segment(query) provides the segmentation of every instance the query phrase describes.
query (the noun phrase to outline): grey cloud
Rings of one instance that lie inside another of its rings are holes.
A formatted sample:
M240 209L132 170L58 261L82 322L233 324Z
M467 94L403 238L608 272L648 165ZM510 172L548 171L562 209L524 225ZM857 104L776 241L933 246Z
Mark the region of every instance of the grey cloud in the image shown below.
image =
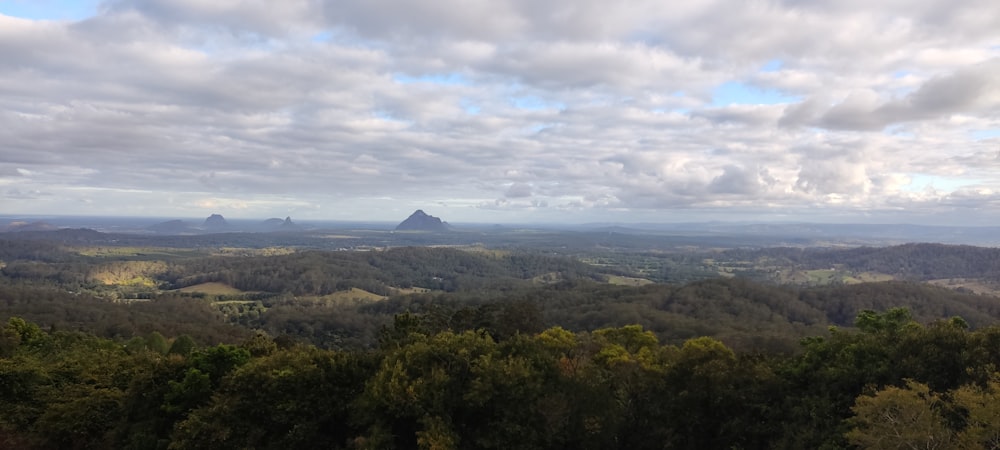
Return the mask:
M782 116L777 123L784 127L796 127L810 125L816 122L819 117L829 108L829 99L822 95L812 96L799 103L790 105L786 107Z
M873 130L882 128L890 123L884 115L877 113L878 95L871 91L859 91L851 94L845 99L828 110L819 117L816 124L826 128L853 130Z
M871 181L868 177L864 164L843 159L821 161L811 161L800 169L796 183L796 188L805 192L823 195L831 194L850 195L864 194L869 187Z
M997 75L1000 71L1000 58L985 64L947 76L933 78L921 86L918 90L899 101L891 102L882 106L873 113L876 116L882 116L887 123L918 120L967 110L972 107L985 95L1000 91L1000 84L997 80Z
M514 183L507 189L504 195L507 198L522 198L531 197L532 193L532 188L530 185L523 183Z
M269 36L286 34L296 27L318 23L319 11L314 2L309 0L284 0L280 2L273 2L252 0L236 2L180 2L165 0L106 0L101 6L106 14L119 15L133 11L138 12L170 26L189 26L197 24L212 26L223 26L231 32Z
M528 84L555 89L575 88L602 85L628 87L680 86L701 84L707 76L701 69L697 61L682 58L664 49L632 44L628 45L584 42L558 42L552 43L514 47L502 54L492 62L482 65L483 69L507 74Z
M16 167L10 166L0 165L0 177L21 177L24 175Z
M751 126L765 126L777 123L781 116L781 106L761 105L734 105L730 106L717 108L707 108L692 115L705 118L715 123L722 124L731 124Z
M971 209L994 208L1000 207L1000 192L996 191L985 191L974 189L964 189L950 193L940 200L942 205Z
M23 191L17 188L13 188L6 191L5 196L10 199L27 200L32 200L47 196L51 196L51 193L45 192L38 190L29 190Z
M994 74L1000 73L1000 58L944 76L935 77L922 84L917 90L900 99L884 101L878 93L872 90L856 90L841 101L828 107L828 97L820 95L788 107L778 123L784 126L813 125L831 129L850 130L879 130L896 123L933 119L944 115L967 112L975 112L979 107L996 108L1000 101L994 99L1000 97L1000 82Z
M722 194L756 195L760 190L761 184L757 174L746 170L744 168L732 165L728 165L723 168L723 173L712 180L708 186L708 191L712 193Z

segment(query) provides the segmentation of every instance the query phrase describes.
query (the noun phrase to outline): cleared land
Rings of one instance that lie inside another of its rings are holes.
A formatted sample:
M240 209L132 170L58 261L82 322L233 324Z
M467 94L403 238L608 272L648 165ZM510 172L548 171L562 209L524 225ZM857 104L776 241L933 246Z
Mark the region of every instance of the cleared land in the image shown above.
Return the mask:
M238 295L246 292L223 283L217 282L208 282L199 284L185 287L177 290L178 292L191 293L199 293L209 295Z
M654 283L652 281L644 278L629 277L625 276L611 275L607 275L607 282L614 285L633 286L641 286Z

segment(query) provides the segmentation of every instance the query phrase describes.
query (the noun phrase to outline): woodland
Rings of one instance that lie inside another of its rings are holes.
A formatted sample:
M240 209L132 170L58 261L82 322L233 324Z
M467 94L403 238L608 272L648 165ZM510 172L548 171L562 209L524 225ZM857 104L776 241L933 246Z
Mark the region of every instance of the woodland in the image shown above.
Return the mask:
M838 249L742 248L672 252L584 246L567 249L466 246L405 246L349 251L276 244L272 237L255 246L206 245L174 246L2 235L0 249L0 448L48 449L327 448L411 449L687 448L1000 448L1000 306L995 295L1000 249L929 244Z

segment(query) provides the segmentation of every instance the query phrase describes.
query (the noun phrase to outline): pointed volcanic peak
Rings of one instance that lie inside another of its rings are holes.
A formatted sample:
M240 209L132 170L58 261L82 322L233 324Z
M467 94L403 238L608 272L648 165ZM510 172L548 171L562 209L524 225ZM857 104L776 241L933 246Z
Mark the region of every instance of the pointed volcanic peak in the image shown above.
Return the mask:
M413 231L436 232L445 232L451 230L450 226L445 222L438 218L427 214L421 210L417 210L395 228L396 231Z
M290 217L291 216L286 216L286 217L282 223L280 224L280 228L284 230L295 230L299 229L299 226L292 221Z
M202 226L206 229L215 230L223 229L228 227L228 224L222 215L217 214L213 214L206 218Z
M289 216L284 219L276 218L271 218L266 220L261 224L260 228L269 231L297 231L301 229L298 225L293 222Z

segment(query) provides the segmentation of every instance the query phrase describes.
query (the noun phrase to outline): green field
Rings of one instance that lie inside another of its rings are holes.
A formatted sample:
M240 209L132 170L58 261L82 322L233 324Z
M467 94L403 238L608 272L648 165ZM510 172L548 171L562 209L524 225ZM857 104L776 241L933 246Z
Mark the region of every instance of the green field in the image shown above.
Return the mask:
M653 281L643 278L630 277L614 275L607 275L607 281L609 284L627 286L641 286L654 283Z
M377 301L384 300L386 297L361 289L352 287L348 290L336 292L316 298L320 300L331 301L335 303L358 300L365 301Z
M177 292L192 293L199 293L209 295L238 295L246 292L223 283L217 282L207 282L178 289Z

